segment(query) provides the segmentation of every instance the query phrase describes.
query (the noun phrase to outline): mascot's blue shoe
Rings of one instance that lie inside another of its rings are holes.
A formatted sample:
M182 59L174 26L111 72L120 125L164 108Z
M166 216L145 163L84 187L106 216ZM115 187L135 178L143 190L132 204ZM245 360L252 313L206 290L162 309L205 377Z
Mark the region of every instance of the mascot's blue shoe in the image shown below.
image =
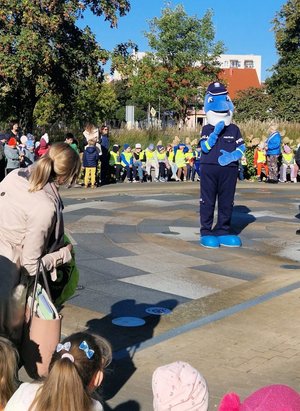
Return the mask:
M219 237L210 235L206 235L208 236L201 236L200 239L200 245L207 248L219 248L220 244L219 241Z
M241 247L242 245L241 239L236 235L223 235L217 237L219 242L220 246L231 247Z

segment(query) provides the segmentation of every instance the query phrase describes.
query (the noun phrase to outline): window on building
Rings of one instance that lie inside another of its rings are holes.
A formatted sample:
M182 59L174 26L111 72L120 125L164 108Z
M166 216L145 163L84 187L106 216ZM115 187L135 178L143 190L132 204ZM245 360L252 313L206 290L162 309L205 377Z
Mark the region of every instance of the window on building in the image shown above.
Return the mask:
M253 60L245 60L244 63L244 68L254 68L254 64Z
M230 68L238 68L240 67L240 63L239 60L230 60Z

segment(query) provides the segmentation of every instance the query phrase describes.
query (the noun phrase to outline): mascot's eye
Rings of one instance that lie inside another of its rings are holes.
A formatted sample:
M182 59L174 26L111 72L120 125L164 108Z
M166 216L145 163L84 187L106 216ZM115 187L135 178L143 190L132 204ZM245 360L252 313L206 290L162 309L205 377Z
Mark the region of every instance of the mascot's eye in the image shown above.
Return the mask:
M213 101L213 97L208 97L208 101L207 99L208 103L214 102Z

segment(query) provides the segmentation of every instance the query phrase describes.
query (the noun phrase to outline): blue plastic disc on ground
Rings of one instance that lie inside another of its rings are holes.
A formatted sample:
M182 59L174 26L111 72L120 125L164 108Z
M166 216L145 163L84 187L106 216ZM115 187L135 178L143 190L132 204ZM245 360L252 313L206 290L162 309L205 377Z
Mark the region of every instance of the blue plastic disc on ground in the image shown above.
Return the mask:
M141 326L145 324L145 320L141 318L135 317L119 317L114 319L113 318L112 323L115 325L125 327L136 327Z
M157 307L153 306L155 307L150 307L145 310L148 314L157 315L163 315L170 314L171 312L171 310L167 308L161 307Z

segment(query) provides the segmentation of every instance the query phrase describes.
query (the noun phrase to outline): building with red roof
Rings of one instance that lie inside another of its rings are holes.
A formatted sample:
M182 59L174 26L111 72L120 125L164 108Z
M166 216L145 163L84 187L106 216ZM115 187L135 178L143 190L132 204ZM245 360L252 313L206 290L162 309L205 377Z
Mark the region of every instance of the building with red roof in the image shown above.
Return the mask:
M257 74L257 71L253 68L245 68L241 69L237 68L230 68L226 69L222 69L221 73L220 73L219 77L221 81L223 80L227 85L228 92L231 99L235 99L239 91L245 90L252 87L259 88L261 87Z

